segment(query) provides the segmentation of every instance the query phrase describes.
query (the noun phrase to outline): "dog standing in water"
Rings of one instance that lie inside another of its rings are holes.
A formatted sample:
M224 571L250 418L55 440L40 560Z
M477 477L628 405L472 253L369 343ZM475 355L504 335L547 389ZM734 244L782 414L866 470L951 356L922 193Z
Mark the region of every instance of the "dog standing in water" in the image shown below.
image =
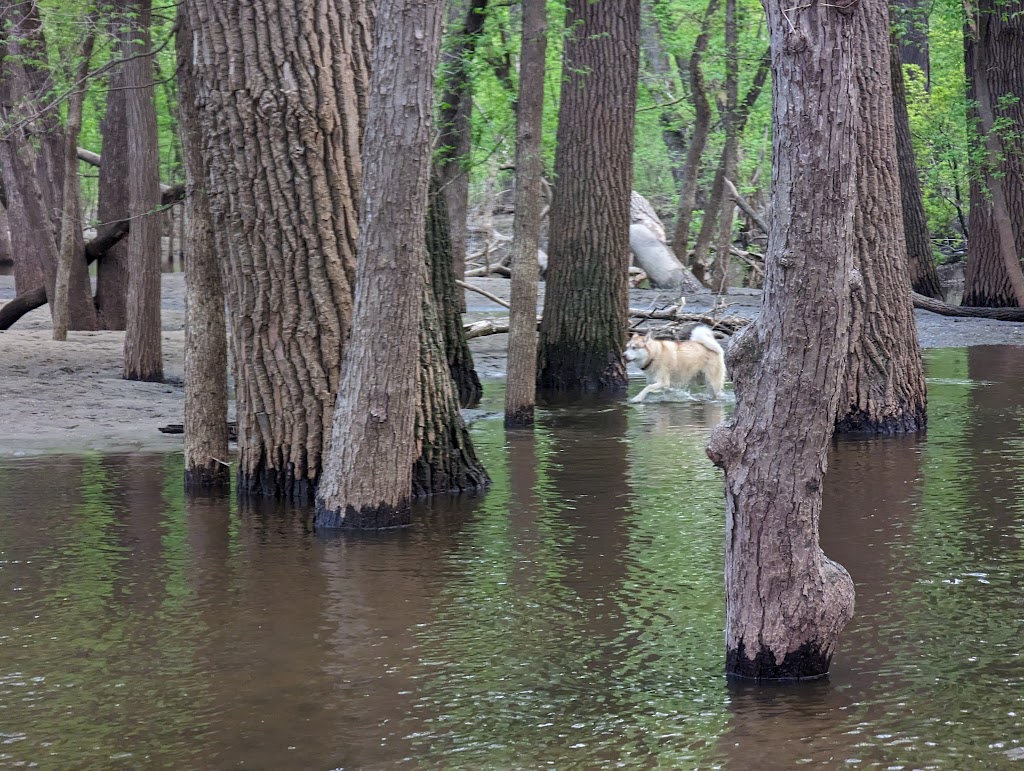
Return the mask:
M723 394L725 371L724 351L715 338L712 330L704 325L697 325L690 333L688 341L656 340L650 331L645 337L634 333L627 345L624 355L627 362L635 362L647 377L648 385L629 401L633 403L642 402L649 394L662 392L672 388L683 388L698 374L703 373L707 385L714 399L720 399Z

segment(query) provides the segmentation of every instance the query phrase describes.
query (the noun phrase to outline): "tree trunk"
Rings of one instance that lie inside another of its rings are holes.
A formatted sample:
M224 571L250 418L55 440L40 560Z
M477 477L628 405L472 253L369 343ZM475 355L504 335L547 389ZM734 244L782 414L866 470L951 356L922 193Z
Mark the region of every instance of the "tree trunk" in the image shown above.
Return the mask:
M82 240L80 189L77 154L78 138L81 128L85 91L84 86L73 91L68 97L67 116L64 132L65 144L63 156L66 164L64 172L63 207L59 253L54 296L51 306L53 325L53 340L66 341L70 318L70 296L72 275L76 260L81 261L81 269L85 267L80 248ZM82 44L79 64L76 75L76 82L83 82L88 74L96 33L89 31ZM93 20L89 18L86 23L91 25Z
M712 434L708 456L725 471L726 525L727 672L733 676L766 679L815 678L827 673L840 632L853 614L854 586L846 570L823 555L818 542L821 490L848 353L849 281L854 268L858 113L854 49L860 5L846 8L820 4L789 11L787 2L766 2L771 40L774 126L772 230L768 245L763 306L758 319L732 340L729 357L738 402L732 421Z
M567 5L563 73L555 166L556 183L550 213L550 237L546 300L539 340L538 387L545 391L625 392L627 380L621 353L627 326L630 205L635 108L639 59L639 0L568 0Z
M505 428L533 426L536 398L537 350L537 327L536 323L538 290L537 254L541 222L543 160L541 150L547 23L545 0L524 0L519 92L517 115L516 177L511 270L510 325L505 403Z
M442 54L444 92L441 99L439 115L438 160L442 176L442 184L449 214L455 276L461 280L465 272L467 248L467 223L469 188L469 158L472 144L471 135L472 87L471 66L477 43L486 22L488 0L470 0L462 27L450 48Z
M930 90L929 42L928 38L930 5L919 0L896 0L890 5L894 33L898 41L898 61L907 64L915 65L921 69L924 79L925 90Z
M189 270L185 272L185 331L184 482L186 490L228 490L230 486L230 467L228 463L228 366L224 291L206 188L208 177L203 162L200 117L197 111L192 32L185 8L179 7L176 39L179 95L179 129L188 190L183 214L186 220L185 241L181 248L189 253Z
M132 37L122 49L123 55L138 57L125 63L126 104L129 214L132 224L127 240L128 279L127 294L127 318L124 348L124 380L161 381L163 377L161 321L161 280L159 216L150 212L160 206L159 151L153 84L153 68L150 55L151 0L133 0L134 13Z
M901 191L902 208L911 285L916 292L937 299L942 299L942 290L931 248L931 243L923 201L923 194L911 138L902 65L899 56L899 50L894 37L890 44L890 62L896 142L896 149Z
M686 266L688 252L689 232L696 201L696 193L701 160L708 136L712 116L700 62L709 42L711 20L717 9L719 0L709 0L699 33L690 56L688 73L695 116L693 129L685 160L680 187L680 199L672 245L675 253Z
M441 0L378 0L369 108L363 156L364 184L361 207L355 307L350 344L344 360L328 458L317 494L317 527L374 529L408 525L410 520L411 468L420 455L415 432L420 372L412 358L419 352L425 285L425 228L430 166L434 72L439 52L442 13Z
M860 106L858 142L855 274L851 289L850 348L847 374L837 416L836 432L892 434L920 430L926 426L926 388L910 293L910 283L901 205L891 82L888 9L885 0L861 0L857 21L857 76Z
M1024 53L1024 5L1020 1L1004 4L991 0L982 0L971 13L971 4L964 5L969 12L964 38L965 64L968 80L968 98L974 100L976 107L971 116L977 118L984 160L971 174L968 248L963 304L984 307L1024 306L1024 277L1020 264L1020 255L1024 254L1024 138ZM997 122L1004 125L997 131L992 130Z
M98 187L98 216L100 223L113 223L128 217L128 182L129 178L128 159L125 150L128 144L128 135L125 100L125 66L118 66L111 71L106 99L106 110L100 125L103 163L100 167ZM124 330L127 322L126 308L128 279L127 245L126 241L113 246L98 264L96 272L96 303L100 326L108 330ZM120 38L123 46L130 38L130 28L119 13L110 24L112 37ZM100 234L114 225L106 224L97 229Z
M0 265L9 266L13 264L13 254L11 249L10 226L6 205L0 204ZM0 173L0 180L2 180L2 173Z
M711 278L711 287L714 292L721 294L727 293L729 282L729 260L732 241L735 206L730 199L724 197L725 180L737 179L738 153L738 46L736 12L736 0L726 0L725 40L726 46L726 93L727 107L723 117L725 140L721 162L722 178L722 202L727 204L721 210L715 260Z
M469 348L462 320L463 292L456 282L456 277L453 267L453 253L446 199L441 190L440 174L436 170L432 175L426 227L426 246L429 256L433 295L444 340L444 348L451 378L454 382L460 406L472 407L478 404L482 395L482 387L474 366L472 354Z
M683 169L688 145L684 129L686 122L677 110L671 106L679 101L674 97L676 90L670 58L662 46L659 27L651 0L642 0L640 33L643 56L646 66L641 65L641 78L655 98L667 106L660 111L661 134L667 150L670 168L675 184L679 187L683 181Z
M338 389L341 356L351 322L361 169L360 148L365 121L372 31L371 5L361 0L315 0L297 11L294 4L276 0L227 5L216 0L188 0L189 20L200 58L208 64L197 71L197 106L201 114L209 199L227 295L233 349L238 429L238 487L241 492L304 499L312 498L330 438L332 412Z

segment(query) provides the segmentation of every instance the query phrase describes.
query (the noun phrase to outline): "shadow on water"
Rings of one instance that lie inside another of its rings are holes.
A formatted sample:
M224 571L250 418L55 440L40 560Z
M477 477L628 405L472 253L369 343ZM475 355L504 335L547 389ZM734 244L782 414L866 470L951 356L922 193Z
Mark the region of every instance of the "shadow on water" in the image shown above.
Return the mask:
M325 535L312 532L310 512L270 501L183 497L180 455L56 456L0 464L0 766L34 762L42 767L446 767L479 768L560 767L791 768L795 766L996 767L1023 756L1021 634L1022 410L1024 351L1012 347L934 350L928 354L931 418L927 435L898 439L836 441L826 482L821 538L826 552L848 568L857 583L857 615L844 634L828 680L779 688L727 683L722 674L724 616L721 477L703 455L708 435L732 407L702 401L628 406L622 400L545 405L534 432L503 432L500 418L476 422L473 436L495 483L488 495L419 508L414 529L389 534ZM489 385L484 408L501 409L501 389Z

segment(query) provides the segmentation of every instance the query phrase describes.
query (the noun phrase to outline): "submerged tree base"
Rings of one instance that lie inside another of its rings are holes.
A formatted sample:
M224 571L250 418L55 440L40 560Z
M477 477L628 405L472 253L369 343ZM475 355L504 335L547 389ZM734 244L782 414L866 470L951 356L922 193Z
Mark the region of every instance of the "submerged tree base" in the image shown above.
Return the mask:
M214 466L202 468L186 469L184 473L184 486L186 491L192 493L200 493L207 492L214 493L229 492L231 483L229 466L218 463Z
M921 404L917 407L909 406L904 409L893 410L892 414L878 415L854 407L837 422L835 428L835 434L858 434L891 435L912 433L925 430L927 423L926 404Z
M351 506L346 506L343 514L342 509L329 510L318 505L314 522L314 526L319 529L376 530L403 528L411 525L411 510L408 501L396 507L384 504L377 506L364 506L357 510Z
M252 495L290 500L298 504L309 504L314 500L316 492L316 481L304 478L296 478L293 465L289 464L285 469L272 469L261 466L251 473L238 472L238 495Z
M744 641L741 640L738 647L727 651L726 672L729 677L756 680L788 681L818 679L827 676L832 657L831 653L827 654L815 643L807 642L785 656L782 662L778 664L776 655L767 647L760 647L754 659L746 655Z

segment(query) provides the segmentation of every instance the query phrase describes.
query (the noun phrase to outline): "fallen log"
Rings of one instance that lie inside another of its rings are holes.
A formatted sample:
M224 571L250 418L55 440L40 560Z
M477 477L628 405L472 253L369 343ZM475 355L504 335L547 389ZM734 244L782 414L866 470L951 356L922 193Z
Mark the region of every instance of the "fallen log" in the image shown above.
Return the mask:
M166 434L177 435L184 434L184 424L169 424L167 425L158 427L159 431ZM237 421L228 421L227 425L228 437L229 441L237 441Z
M666 308L655 310L630 308L630 317L645 320L662 320L672 322L658 331L671 335L673 328L680 325L698 323L704 324L726 335L731 335L752 321L745 317L734 315L723 316L712 313L683 313L680 305L673 305ZM503 317L490 319L485 319L464 324L464 329L467 339L509 332L509 318Z
M1003 321L1020 322L1024 321L1024 308L1016 307L992 308L968 306L954 306L915 292L911 292L914 307L941 315L955 317L984 318Z

